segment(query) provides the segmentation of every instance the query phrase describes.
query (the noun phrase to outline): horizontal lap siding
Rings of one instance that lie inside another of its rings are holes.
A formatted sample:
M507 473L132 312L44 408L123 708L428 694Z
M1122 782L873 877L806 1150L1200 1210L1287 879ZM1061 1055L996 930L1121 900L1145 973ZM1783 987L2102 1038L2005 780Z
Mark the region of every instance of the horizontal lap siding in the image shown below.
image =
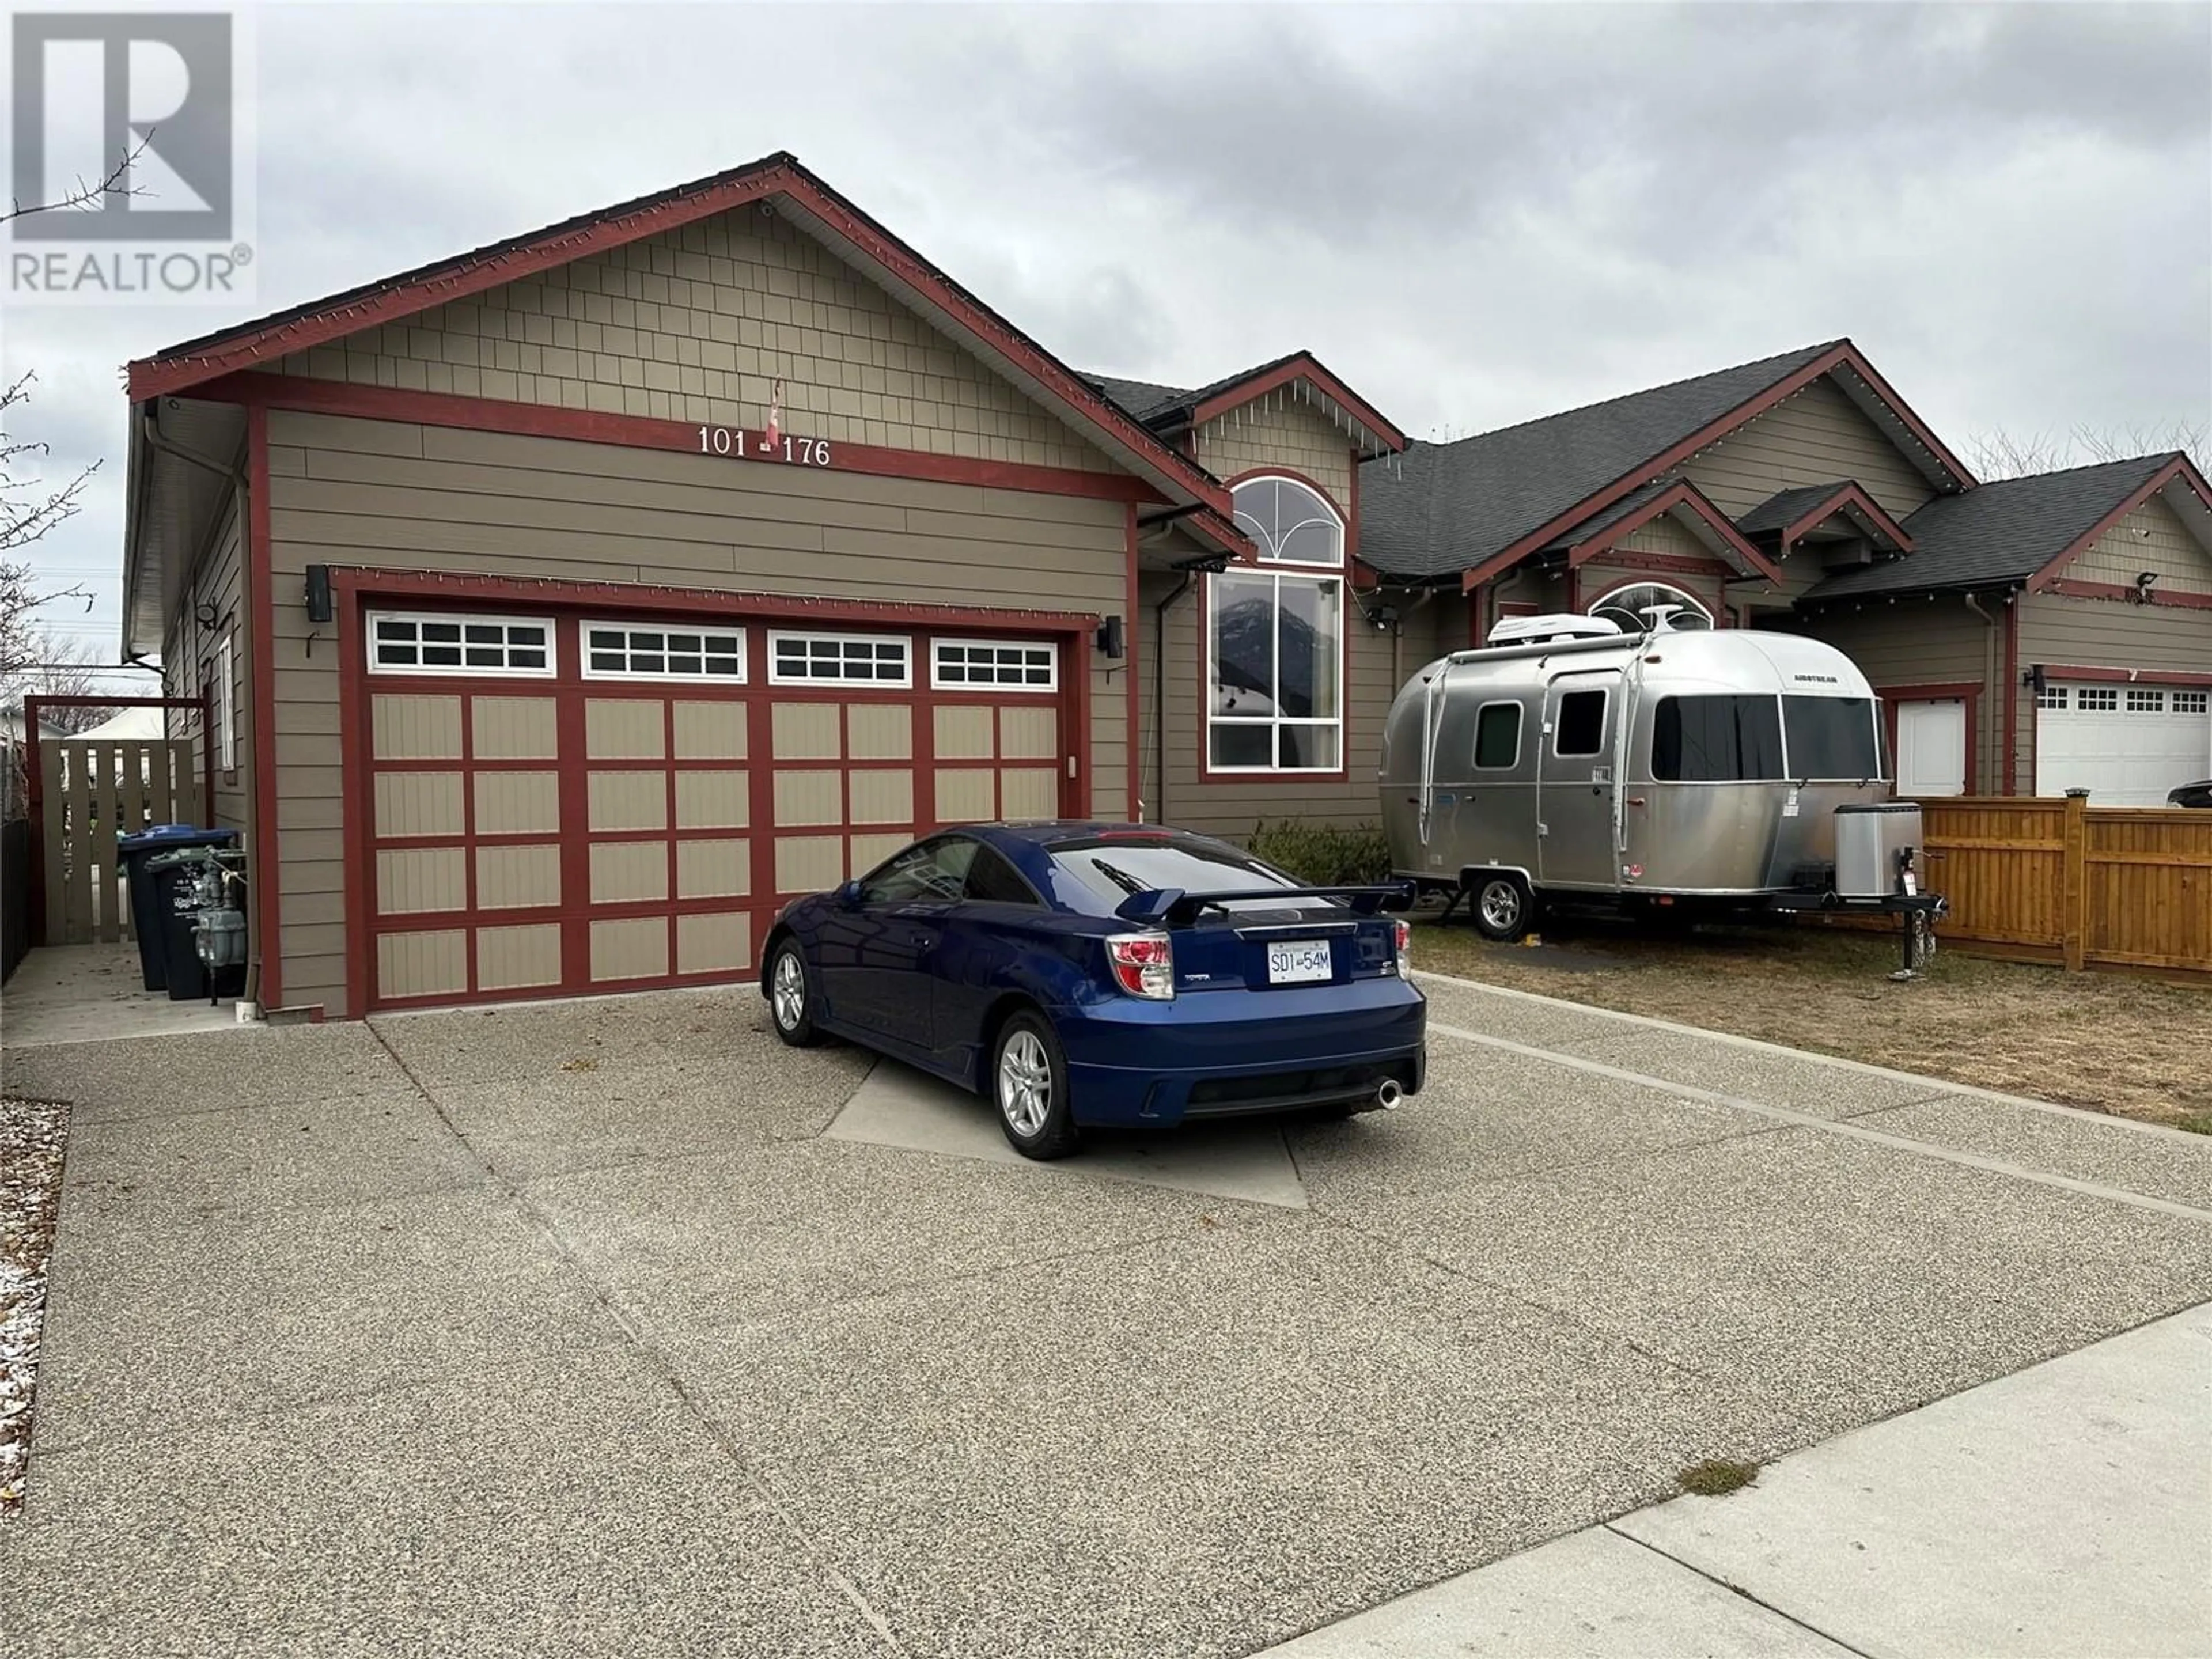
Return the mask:
M2212 674L2212 609L2139 604L2131 600L2082 599L2036 592L2020 600L2018 662L2023 678L2038 664ZM2018 775L2021 788L2032 790L2034 781L2034 708L2032 686L2016 686Z
M1344 741L1348 772L1342 781L1290 775L1207 780L1200 776L1205 673L1201 647L1205 589L1202 579L1176 601L1167 615L1167 787L1164 815L1156 786L1146 802L1150 816L1182 827L1243 839L1260 823L1293 818L1352 826L1378 823L1376 776L1381 731L1397 684L1391 637L1361 621L1354 598L1346 620L1347 689ZM1158 604L1177 584L1175 576L1148 573L1140 585L1140 729L1145 734L1144 775L1155 786L1158 775L1154 672L1151 665ZM1430 659L1410 638L1399 659L1408 676Z
M1342 741L1347 775L1340 781L1288 775L1207 780L1202 776L1206 678L1202 647L1206 586L1201 577L1175 604L1167 617L1166 789L1160 791L1155 668L1152 659L1158 624L1156 608L1180 580L1169 573L1150 573L1140 585L1140 719L1147 816L1193 830L1243 839L1260 823L1294 818L1352 825L1377 822L1375 777L1380 731L1395 688L1398 661L1408 674L1429 659L1433 623L1409 623L1409 637L1394 661L1393 640L1361 620L1358 597L1346 583L1346 705ZM1279 469L1303 476L1322 487L1349 524L1352 440L1291 386L1273 392L1209 422L1193 435L1195 457L1219 478ZM1402 610L1405 595L1391 600Z
M446 428L275 411L270 416L276 724L283 859L283 994L287 1003L346 1007L337 702L338 650L325 627L315 641L296 597L309 563L684 587L848 600L1110 614L1127 610L1124 509L1119 503ZM1093 658L1092 809L1109 817L1121 814L1127 750L1125 693L1114 665Z
M2147 571L2157 574L2160 591L2212 593L2212 556L2191 537L2178 514L2162 499L2153 497L2106 532L2061 573L2063 579L2132 586L2139 574Z
M2002 781L1995 775L2002 753L2001 696L1992 695L2002 684L2004 606L1996 599L1984 599L1984 606L1997 621L1994 628L1972 613L1958 593L1936 597L1869 600L1863 611L1833 607L1815 617L1794 618L1790 629L1842 649L1877 688L1971 683L1981 688L1967 785L1976 793L2001 793Z
M1695 455L1680 469L1733 519L1781 490L1849 479L1856 482L1893 517L1900 520L1933 497L1935 491L1915 465L1844 392L1823 378ZM1793 599L1825 574L1816 552L1801 550L1784 562L1783 596ZM1740 600L1757 593L1759 584L1746 584L1736 594Z
M777 382L782 382L781 430L793 435L945 454L1106 472L1113 464L1053 414L784 220L742 209L568 264L281 360L282 373L362 384L757 429L766 423Z
M232 690L236 769L216 773L211 821L216 827L240 831L250 848L252 816L252 714L250 662L251 632L242 584L242 529L236 500L223 508L224 520L191 579L162 646L163 696L198 698L212 680L221 639L229 636L233 653ZM202 724L197 710L167 710L167 734L193 741L196 774L204 759ZM219 620L214 627L202 627L198 611L208 606Z

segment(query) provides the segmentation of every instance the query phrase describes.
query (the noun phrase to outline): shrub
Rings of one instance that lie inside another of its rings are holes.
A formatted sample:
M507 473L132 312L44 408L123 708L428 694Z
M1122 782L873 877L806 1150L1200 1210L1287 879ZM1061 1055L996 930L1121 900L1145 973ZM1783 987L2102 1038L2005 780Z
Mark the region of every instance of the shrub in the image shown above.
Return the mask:
M1291 820L1274 825L1257 824L1248 844L1254 855L1313 885L1370 884L1386 881L1391 870L1388 846L1379 829L1365 823L1350 830L1324 823Z

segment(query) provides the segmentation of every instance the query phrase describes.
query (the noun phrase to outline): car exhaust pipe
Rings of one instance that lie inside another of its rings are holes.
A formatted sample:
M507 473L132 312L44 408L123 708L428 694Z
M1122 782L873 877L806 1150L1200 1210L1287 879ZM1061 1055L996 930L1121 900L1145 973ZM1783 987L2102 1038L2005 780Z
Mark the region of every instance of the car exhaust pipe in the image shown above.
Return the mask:
M1375 1098L1378 1106L1384 1110L1395 1109L1400 1103L1403 1091L1401 1085L1396 1079L1385 1078L1377 1087Z

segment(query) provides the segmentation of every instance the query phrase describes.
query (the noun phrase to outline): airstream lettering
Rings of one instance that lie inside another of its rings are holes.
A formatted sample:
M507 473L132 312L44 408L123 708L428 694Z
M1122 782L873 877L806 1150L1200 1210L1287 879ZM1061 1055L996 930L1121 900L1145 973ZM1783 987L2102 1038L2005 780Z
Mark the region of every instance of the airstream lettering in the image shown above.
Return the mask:
M1381 815L1395 872L1425 889L1468 896L1477 927L1493 938L1518 937L1545 894L1635 903L1660 900L1746 904L1834 892L1836 810L1886 801L1879 710L1874 690L1845 656L1820 642L1778 632L1673 628L1656 617L1651 631L1626 635L1601 618L1518 618L1502 642L1450 655L1425 667L1398 696L1386 726L1381 776Z

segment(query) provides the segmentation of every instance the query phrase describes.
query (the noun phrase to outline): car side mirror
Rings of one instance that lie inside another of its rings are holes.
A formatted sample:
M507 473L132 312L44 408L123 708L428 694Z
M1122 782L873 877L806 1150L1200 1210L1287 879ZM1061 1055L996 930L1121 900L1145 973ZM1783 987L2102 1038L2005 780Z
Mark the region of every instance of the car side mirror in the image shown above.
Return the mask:
M838 908L847 909L859 908L864 896L863 884L857 879L850 879L842 883L834 891L834 901Z

